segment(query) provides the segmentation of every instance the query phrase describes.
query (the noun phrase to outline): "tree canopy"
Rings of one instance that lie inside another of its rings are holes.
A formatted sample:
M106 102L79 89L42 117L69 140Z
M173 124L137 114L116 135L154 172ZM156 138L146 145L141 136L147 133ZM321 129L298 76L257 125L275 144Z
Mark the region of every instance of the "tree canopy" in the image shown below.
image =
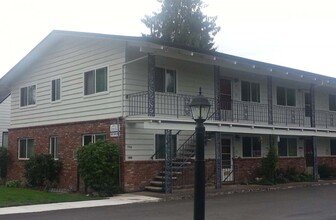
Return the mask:
M157 0L161 5L161 12L155 12L151 15L145 15L142 21L150 30L150 34L146 36L155 38L174 43L175 44L188 46L202 49L215 50L214 43L214 38L221 28L216 25L217 17L210 17L203 14L202 9L207 6L200 0Z

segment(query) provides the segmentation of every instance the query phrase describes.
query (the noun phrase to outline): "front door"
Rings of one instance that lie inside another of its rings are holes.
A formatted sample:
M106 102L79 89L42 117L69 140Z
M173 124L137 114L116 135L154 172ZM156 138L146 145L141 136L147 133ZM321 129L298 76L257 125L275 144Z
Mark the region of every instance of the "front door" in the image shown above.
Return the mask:
M221 142L222 158L222 181L226 182L227 181L233 181L233 175L232 156L232 152L231 139L229 138L222 138Z
M306 167L313 167L314 162L313 147L313 141L310 139L305 139L304 142L305 155L306 163Z
M231 85L231 81L227 79L221 79L220 82L220 97L221 109L224 110L231 110L232 108L232 104Z

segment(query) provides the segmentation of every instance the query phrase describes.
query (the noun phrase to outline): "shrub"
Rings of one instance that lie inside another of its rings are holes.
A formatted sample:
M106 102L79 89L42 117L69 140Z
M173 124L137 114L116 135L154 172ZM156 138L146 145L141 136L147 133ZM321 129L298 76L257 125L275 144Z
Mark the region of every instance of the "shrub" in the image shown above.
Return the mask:
M318 166L318 172L320 176L321 179L331 179L336 177L336 169L326 164L323 164Z
M25 175L28 185L33 187L37 187L46 186L54 182L58 181L62 165L60 161L54 160L51 155L47 154L40 154L32 157L27 161L25 163Z
M7 174L7 167L9 155L8 154L8 150L4 147L0 147L0 179L6 178Z
M21 181L19 180L13 180L6 182L6 187L11 188L17 188L21 187Z
M117 144L107 141L99 142L92 144L87 145L79 148L77 155L77 159L79 168L79 172L84 181L85 185L100 193L106 193L111 194L117 191L119 186L119 148Z
M278 156L276 152L276 150L272 145L269 149L269 151L266 157L262 159L262 163L261 170L262 174L265 179L265 181L275 184L276 182L276 169L278 161Z

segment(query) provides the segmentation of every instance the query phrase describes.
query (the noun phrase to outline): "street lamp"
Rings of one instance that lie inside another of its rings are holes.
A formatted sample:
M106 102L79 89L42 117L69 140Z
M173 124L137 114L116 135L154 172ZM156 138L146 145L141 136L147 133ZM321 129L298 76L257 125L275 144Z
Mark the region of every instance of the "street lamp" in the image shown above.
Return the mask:
M210 108L210 104L207 98L203 96L201 92L201 88L199 89L199 95L193 98L190 104L191 109L193 118L196 122L196 126L195 130L196 136L196 142L195 165L195 171L194 194L194 220L205 220L205 169L204 152L205 132L205 128L203 123L205 122L208 116Z

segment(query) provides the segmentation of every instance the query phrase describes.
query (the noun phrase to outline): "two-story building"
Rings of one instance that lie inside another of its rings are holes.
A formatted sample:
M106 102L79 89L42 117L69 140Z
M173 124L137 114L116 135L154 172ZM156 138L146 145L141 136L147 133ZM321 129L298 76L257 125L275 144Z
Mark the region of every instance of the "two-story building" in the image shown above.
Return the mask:
M10 125L10 104L11 102L10 91L5 88L0 88L0 147L7 147L8 145L8 129Z
M76 151L80 146L100 140L112 140L120 144L121 183L125 191L143 190L151 184L148 188L169 191L173 188L187 186L193 184L194 134L195 122L191 117L189 105L192 98L197 95L199 86L212 105L209 117L205 123L206 131L206 181L220 186L223 181L237 183L251 180L258 176L262 158L266 155L270 146L276 147L279 157L279 168L285 169L289 167L301 172L309 172L317 176L317 164L328 164L335 167L336 157L336 82L335 78L229 55L217 52L200 50L146 38L61 31L53 31L24 58L5 75L0 82L0 86L5 86L11 89L11 125L9 131L9 149L11 160L9 171L9 179L23 179L23 164L30 156L40 153L49 153L64 163L59 187L78 190L80 186L80 178L77 172Z

